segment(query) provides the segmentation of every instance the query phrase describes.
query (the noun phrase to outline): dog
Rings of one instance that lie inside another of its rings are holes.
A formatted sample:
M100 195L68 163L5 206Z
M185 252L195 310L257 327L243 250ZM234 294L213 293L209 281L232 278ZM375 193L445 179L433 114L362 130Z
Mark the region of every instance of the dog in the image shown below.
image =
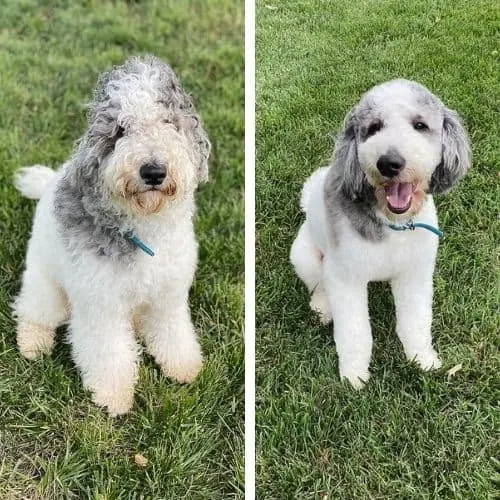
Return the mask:
M310 306L324 325L333 320L335 342L339 360L340 378L347 378L354 388L360 388L368 381L372 344L368 307L367 283L371 281L389 281L394 296L397 322L396 330L408 359L416 361L423 370L438 369L442 363L433 347L431 338L433 275L440 231L432 195L447 192L464 176L472 163L468 136L457 113L444 105L442 101L419 83L397 79L376 86L363 95L358 104L347 113L342 131L337 138L331 164L315 171L304 184L301 197L301 208L306 217L291 247L290 258L296 272L311 294Z
M190 316L188 294L197 264L197 245L193 225L195 206L194 192L198 185L208 179L208 160L211 146L192 101L169 66L154 56L134 57L103 74L98 82L88 116L88 128L77 144L71 157L58 171L40 165L20 169L15 176L15 186L26 197L38 199L31 237L29 241L21 289L13 305L19 351L30 360L52 350L56 328L69 321L68 336L74 362L80 370L84 387L91 391L93 401L114 416L126 413L132 407L140 349L135 333L139 335L165 376L182 383L192 382L202 367L202 353Z

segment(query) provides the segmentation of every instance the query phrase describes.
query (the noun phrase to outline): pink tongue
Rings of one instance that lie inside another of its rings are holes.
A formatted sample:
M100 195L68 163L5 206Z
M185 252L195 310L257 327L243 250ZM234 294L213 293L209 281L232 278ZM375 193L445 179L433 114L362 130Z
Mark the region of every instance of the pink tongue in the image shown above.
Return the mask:
M386 186L385 187L386 199L390 207L398 209L404 209L408 206L411 199L412 193L412 183L401 183L395 182Z

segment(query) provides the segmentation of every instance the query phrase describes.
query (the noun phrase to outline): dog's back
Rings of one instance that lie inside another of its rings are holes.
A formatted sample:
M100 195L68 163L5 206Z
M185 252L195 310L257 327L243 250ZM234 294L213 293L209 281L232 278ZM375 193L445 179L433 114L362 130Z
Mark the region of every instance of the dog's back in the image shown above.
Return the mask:
M329 167L321 167L313 172L310 176L305 182L302 189L300 201L300 207L303 212L307 213L309 208L308 208L313 197L317 194L324 182L324 180L328 171Z

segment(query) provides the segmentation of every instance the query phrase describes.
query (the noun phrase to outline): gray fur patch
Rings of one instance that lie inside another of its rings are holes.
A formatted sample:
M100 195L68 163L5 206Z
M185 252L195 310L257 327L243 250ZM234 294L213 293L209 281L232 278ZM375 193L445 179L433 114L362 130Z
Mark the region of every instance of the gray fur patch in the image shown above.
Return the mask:
M136 247L129 240L124 237L122 228L125 223L125 217L112 211L102 196L104 182L95 159L93 163L85 163L78 166L73 163L72 167L76 167L77 172L67 171L59 181L54 199L55 216L59 226L61 234L67 245L72 247L77 245L81 248L92 251L98 256L103 256L115 259L129 257L136 251Z
M358 122L355 109L351 109L348 113L345 120L343 129L337 138L332 161L333 169L338 172L338 178L342 191L346 198L353 200L364 197L366 191L371 190L371 186L367 183L366 177L360 167L357 152L357 135Z
M442 142L443 142L442 160L433 172L430 183L429 190L430 194L437 194L446 192L454 186L466 173L470 167L471 161L471 155L469 142L467 133L458 115L455 111L445 108L444 113Z
M381 222L375 215L374 209L376 204L373 188L369 186L363 191L363 195L353 199L347 196L342 188L342 178L334 164L328 172L325 182L325 200L328 217L330 224L330 231L334 241L338 241L336 224L342 218L346 218L354 229L364 238L376 242L381 241L384 237L383 226Z

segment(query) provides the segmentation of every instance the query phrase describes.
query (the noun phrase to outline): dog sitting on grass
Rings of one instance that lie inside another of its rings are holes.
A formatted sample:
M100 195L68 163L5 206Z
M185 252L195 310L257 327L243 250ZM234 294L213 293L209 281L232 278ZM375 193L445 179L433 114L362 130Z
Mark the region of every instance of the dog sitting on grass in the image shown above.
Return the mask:
M207 180L210 144L190 98L169 66L152 56L136 57L102 75L95 91L88 118L88 129L78 143L71 158L57 171L41 166L21 168L15 176L15 185L24 196L38 200L21 288L13 307L17 323L17 341L20 352L30 360L52 350L56 328L69 320L68 336L74 361L81 372L84 386L91 391L93 401L114 416L127 412L132 407L140 349L135 337L137 333L166 376L183 383L193 381L202 367L202 354L190 316L188 294L197 264L197 246L193 226L195 207L194 191L199 183Z
M372 341L368 309L367 284L371 281L389 281L394 295L397 320L396 330L409 360L414 360L425 370L440 368L441 362L432 345L431 333L433 288L432 280L438 243L437 217L432 195L446 192L462 178L470 166L470 151L468 138L458 116L422 85L406 80L394 80L372 88L347 115L343 129L338 137L331 166L321 168L312 174L303 187L301 205L306 217L291 248L291 263L311 294L310 305L325 325L333 320L340 376L347 378L354 387L359 388L368 380Z

